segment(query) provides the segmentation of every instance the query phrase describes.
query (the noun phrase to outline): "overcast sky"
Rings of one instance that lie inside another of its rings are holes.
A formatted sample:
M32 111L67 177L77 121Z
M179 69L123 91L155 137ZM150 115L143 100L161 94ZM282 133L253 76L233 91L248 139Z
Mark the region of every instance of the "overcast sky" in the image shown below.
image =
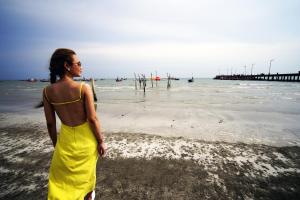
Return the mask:
M197 0L134 0L80 1L69 0L61 1L48 0L40 1L28 1L0 0L0 32L1 38L0 45L0 79L46 78L49 74L48 67L50 57L55 49L63 47L74 49L82 63L85 77L114 78L118 76L132 77L134 72L149 74L156 71L163 77L169 72L172 76L185 77L212 77L219 73L244 73L246 64L248 74L253 63L253 73L267 73L270 59L275 59L272 64L271 73L299 72L300 68L300 0L209 0L205 1Z

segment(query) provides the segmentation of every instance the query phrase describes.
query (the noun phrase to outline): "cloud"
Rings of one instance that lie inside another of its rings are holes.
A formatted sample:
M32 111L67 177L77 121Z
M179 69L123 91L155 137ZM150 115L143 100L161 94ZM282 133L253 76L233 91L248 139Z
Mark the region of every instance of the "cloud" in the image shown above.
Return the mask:
M204 60L208 62L214 62L218 60L221 62L226 61L262 59L270 56L277 57L288 53L299 52L300 47L299 44L291 43L265 44L255 43L185 43L177 42L170 43L159 42L161 43L156 43L118 44L105 44L85 43L79 46L78 47L81 53L87 55L99 56L114 59L135 61L156 59L164 62L168 60L183 62L200 62Z
M12 67L20 67L20 62L12 61L16 56L25 61L30 70L30 60L37 65L43 65L55 48L66 47L74 49L88 65L99 66L110 69L119 70L118 66L124 66L123 72L135 70L130 66L157 66L162 70L171 69L178 72L198 70L207 75L212 75L220 68L239 67L256 63L256 70L263 70L270 58L277 58L274 67L278 66L278 71L295 71L299 62L300 42L300 28L297 24L300 17L298 10L300 5L299 1L273 1L247 0L243 1L235 0L213 0L209 1L187 0L168 0L162 1L156 0L148 1L144 0L84 1L35 1L31 0L1 2L0 13L0 22L4 22L1 33L1 43L5 44L0 49L0 58L2 63L10 63Z
M51 27L57 27L56 32L62 29L75 35L81 35L83 39L91 38L98 41L106 40L111 35L116 40L120 39L129 41L160 40L204 41L231 42L242 41L265 42L277 40L286 40L286 35L288 32L290 38L299 38L299 26L295 26L296 20L300 15L295 7L299 4L295 2L289 3L281 3L274 0L272 4L260 1L239 1L235 0L227 1L205 1L189 0L185 1L181 0L165 1L138 1L134 0L124 1L90 1L86 2L78 1L25 1L14 1L6 7L16 14L26 16L30 18L40 26Z

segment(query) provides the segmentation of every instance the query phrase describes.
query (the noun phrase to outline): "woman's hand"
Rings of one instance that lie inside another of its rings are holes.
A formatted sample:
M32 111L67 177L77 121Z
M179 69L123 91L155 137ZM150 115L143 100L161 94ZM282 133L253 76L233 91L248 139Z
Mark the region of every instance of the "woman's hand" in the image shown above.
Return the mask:
M97 148L98 152L101 157L104 157L106 153L106 146L104 142L100 142L102 143L98 143L98 147Z

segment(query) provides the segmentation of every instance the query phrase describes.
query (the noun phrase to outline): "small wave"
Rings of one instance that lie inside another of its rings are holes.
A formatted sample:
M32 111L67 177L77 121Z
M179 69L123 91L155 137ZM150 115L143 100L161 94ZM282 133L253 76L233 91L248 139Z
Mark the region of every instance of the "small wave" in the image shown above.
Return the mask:
M247 83L239 83L235 85L245 86L249 86L249 84Z
M281 96L282 99L291 100L294 98L288 97L283 96L282 98Z
M197 91L197 88L185 87L175 87L170 89L172 89L172 91L178 91L176 92L183 91Z
M244 98L249 99L254 99L255 100L260 99L264 99L264 97L256 96L247 96Z
M96 86L96 89L108 91L123 90L131 89L129 90L135 89L135 87L131 86L120 86L112 87L106 86L108 87L102 86Z
M245 89L249 89L251 87L245 86L239 86L237 87L232 87L234 88Z
M39 89L34 88L26 88L21 90L26 91L35 91Z
M247 86L272 86L272 84L268 83L238 83L234 85Z
M255 86L272 86L272 84L264 83L252 83L248 85Z
M268 89L270 87L266 87L259 86L254 88L258 89Z

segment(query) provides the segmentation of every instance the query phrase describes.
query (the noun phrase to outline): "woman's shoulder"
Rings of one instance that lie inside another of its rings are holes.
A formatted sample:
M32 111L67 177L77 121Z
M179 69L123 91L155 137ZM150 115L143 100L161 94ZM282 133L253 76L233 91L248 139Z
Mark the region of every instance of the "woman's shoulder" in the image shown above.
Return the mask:
M82 84L83 87L89 87L89 84L83 81L79 84Z
M43 91L47 91L47 92L52 88L52 84L50 85L48 85L43 88Z
M48 91L52 91L54 87L55 88L56 88L58 83L52 83L52 84L45 86L44 89L45 90L48 92Z
M85 91L91 90L91 87L88 83L84 82L79 83L82 84L82 92L85 93L87 92Z

